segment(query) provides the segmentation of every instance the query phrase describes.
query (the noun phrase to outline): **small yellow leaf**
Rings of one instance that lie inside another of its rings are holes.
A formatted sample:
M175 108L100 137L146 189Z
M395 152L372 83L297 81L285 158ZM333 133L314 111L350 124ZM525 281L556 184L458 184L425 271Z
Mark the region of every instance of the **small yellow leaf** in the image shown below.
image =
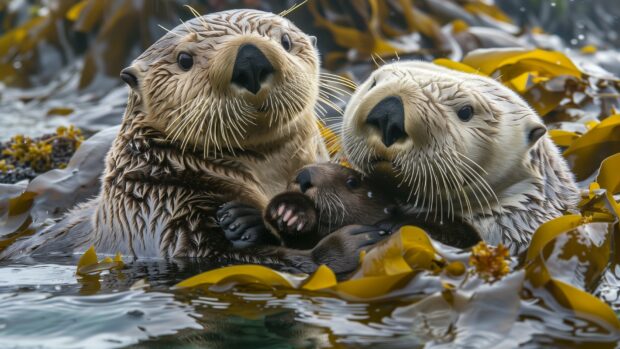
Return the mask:
M84 8L85 8L88 2L88 0L83 0L72 6L66 14L66 18L70 21L76 21Z
M583 54L593 54L597 52L597 47L593 45L585 45L587 46L583 46L580 50Z
M301 288L306 290L313 291L329 288L335 286L337 282L336 276L332 270L325 265L321 265L304 283Z
M461 262L459 261L455 261L448 264L445 269L448 274L454 276L460 276L464 274L466 270L466 269L465 265Z
M91 245L91 246L78 261L77 267L78 273L81 268L88 266L93 265L98 263L98 259L94 246Z
M452 32L456 34L467 30L468 28L469 30L469 26L465 21L461 20L456 20L452 22Z

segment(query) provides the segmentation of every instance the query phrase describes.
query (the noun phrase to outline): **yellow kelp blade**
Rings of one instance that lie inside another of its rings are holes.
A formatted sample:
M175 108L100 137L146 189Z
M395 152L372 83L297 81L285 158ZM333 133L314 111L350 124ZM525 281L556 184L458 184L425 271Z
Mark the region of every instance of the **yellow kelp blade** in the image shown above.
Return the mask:
M620 331L620 321L615 313L607 304L591 294L581 290L559 280L552 280L546 287L548 291L552 294L557 301L565 307L574 311L579 316L586 318L590 318L594 316L605 321Z
M526 258L526 277L534 287L534 291L543 288L550 292L562 306L573 311L580 316L600 318L620 330L620 322L612 309L605 303L594 296L576 287L555 279L546 265L546 258L559 258L559 256L553 257L553 253L550 257L545 256L546 247L557 247L553 244L559 236L570 232L580 234L579 229L583 229L582 225L586 225L592 222L592 218L585 218L580 215L567 215L552 220L542 225L538 228L533 237ZM569 259L578 255L588 258L592 267L591 273L601 273L609 260L609 249L604 247L603 252L593 250L588 252L587 248L582 251L570 251L565 244L563 247L567 255L561 258ZM610 245L610 240L606 240L607 247ZM587 247L587 242L581 247ZM610 218L606 217L608 223ZM581 238L586 238L582 234Z
M615 217L608 215L600 215L585 217L578 215L567 215L552 220L541 225L534 235L526 256L526 262L528 273L528 278L534 286L538 287L549 281L551 277L571 278L577 287L587 288L601 276L609 262L612 243L612 230ZM577 276L571 271L563 269L562 265L579 266L580 272ZM561 235L563 239L558 239Z
M85 252L79 260L77 266L78 273L81 268L92 265L98 263L98 259L94 246L91 245L89 249Z
M441 260L431 243L427 235L422 229L412 226L405 226L383 243L375 247L369 252L365 256L359 269L351 279L358 279L363 277L389 275L397 275L418 270L431 270L435 262Z
M305 290L314 291L329 288L335 286L337 283L337 279L335 273L331 269L324 265L321 265L316 272L306 279L306 281L302 284L301 288Z
M293 288L294 284L286 278L282 274L264 266L256 265L241 265L235 266L225 267L205 272L182 281L174 287L181 288L194 287L199 285L208 284L232 283L245 284L261 284L267 286Z
M321 121L316 121L319 128L319 131L323 140L327 147L330 158L332 158L341 151L342 148L339 136Z
M601 162L609 156L620 152L620 113L610 116L594 126L587 132L573 142L563 154L571 165L573 171L579 180L583 180L587 178L597 170Z
M367 31L358 30L357 28L338 24L329 20L323 15L319 9L319 2L321 2L321 7L326 11L332 11L328 1L317 0L308 3L308 7L314 18L316 25L322 27L326 28L331 32L336 43L342 47L355 49L364 54L369 55L374 52L382 56L388 54L392 54L401 50L393 46L380 36L378 35L377 28L373 29L373 23L378 23L378 14L376 10L376 0L371 0L370 5L373 9L370 14L371 17L368 22L370 27ZM375 20L371 19L375 16Z
M551 138L556 145L562 147L569 147L574 141L580 137L580 135L574 132L565 130L557 129L553 129L548 131L548 133Z
M597 178L597 182L600 187L606 189L606 194L616 217L620 218L620 205L614 199L613 195L620 193L620 153L619 153L609 157L602 162L599 174Z
M541 254L544 247L550 242L558 236L576 228L584 222L582 216L574 214L575 215L567 215L556 218L541 225L536 231L532 237L526 256L526 262L531 262Z
M472 74L485 75L478 70L471 67L471 66L445 58L438 58L433 61L433 63L450 69L463 72Z
M91 246L82 256L79 260L77 267L76 274L80 276L88 276L99 273L103 271L117 269L122 269L124 266L120 253L117 253L114 259L107 257L100 261L98 259L94 246Z
M301 284L285 273L281 273L260 265L245 265L225 267L203 273L185 280L175 286L179 288L192 287L200 285L243 284L258 284L266 286L315 291L321 290L337 294L341 297L348 299L371 299L388 296L393 291L403 287L420 270L437 270L437 263L442 259L437 254L425 232L418 227L405 227L366 255L358 272L348 281L337 283L336 274L326 266L322 266Z
M407 272L394 275L367 276L357 279L353 279L339 283L331 289L341 298L353 301L380 299L384 299L389 298L391 294L398 290L403 290L408 283L417 273Z
M491 75L497 70L504 66L518 63L523 60L527 59L533 63L538 63L542 65L540 69L544 69L544 73L549 76L570 75L580 78L582 75L580 71L567 56L560 52L537 49L532 50L507 48L509 49L483 49L472 51L463 58L462 63L470 66L475 69L479 70L486 75ZM529 67L534 67L537 65L533 64Z

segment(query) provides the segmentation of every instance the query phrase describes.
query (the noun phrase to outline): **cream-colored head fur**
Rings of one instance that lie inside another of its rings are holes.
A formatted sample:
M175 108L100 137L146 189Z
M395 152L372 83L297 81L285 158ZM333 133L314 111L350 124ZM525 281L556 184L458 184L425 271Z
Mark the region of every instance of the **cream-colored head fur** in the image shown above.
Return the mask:
M343 140L346 154L350 162L363 172L387 171L399 181L410 202L421 208L429 209L444 217L459 214L469 216L501 211L502 206L514 199L514 188L524 182L531 186L532 178L542 180L543 175L531 162L530 150L536 147L545 133L545 128L537 114L516 94L493 79L454 71L429 63L411 61L388 64L375 71L358 89L349 103L344 115ZM383 143L380 128L367 122L369 113L381 101L390 96L400 96L404 109L404 135L388 146ZM465 107L474 111L470 119L458 117L469 115Z
M135 60L130 67L123 70L124 78L128 78L138 102L132 109L142 111L143 118L135 121L164 133L167 139L179 142L184 149L191 149L209 154L238 149L252 150L256 147L281 142L306 124L316 122L312 112L318 97L319 61L313 38L305 34L286 19L275 14L252 10L232 10L198 17L176 27L160 39ZM249 42L261 51L276 71L262 84L256 95L230 82L239 47ZM179 61L181 54L191 56L193 65L188 69L184 69Z

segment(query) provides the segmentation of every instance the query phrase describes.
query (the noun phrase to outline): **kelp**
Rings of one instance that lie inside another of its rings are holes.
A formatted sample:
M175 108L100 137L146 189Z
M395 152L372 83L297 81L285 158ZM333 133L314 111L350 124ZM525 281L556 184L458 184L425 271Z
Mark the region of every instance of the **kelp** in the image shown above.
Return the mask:
M125 265L119 252L113 257L115 258L106 257L101 260L98 259L94 246L91 246L82 256L79 260L77 266L76 274L80 276L85 276L96 275L104 271L115 270L121 270Z
M26 87L46 82L59 68L68 64L79 56L84 56L84 63L81 69L79 88L89 87L94 83L100 84L98 77L113 78L116 84L118 73L134 57L128 53L142 51L165 32L157 24L173 26L180 23L175 13L184 18L191 18L191 13L182 10L184 2L154 2L148 1L138 3L120 0L103 1L91 0L62 0L56 2L51 6L42 1L36 1L31 5L33 9L44 9L45 11L30 11L28 16L17 23L5 23L5 26L14 26L0 37L0 74L3 82L13 86ZM0 14L9 20L15 18L8 8L0 8ZM198 5L199 10L205 9Z
M0 185L0 252L20 238L28 236L43 228L50 219L56 219L62 216L66 211L98 193L100 185L99 181L105 161L105 156L110 148L119 128L115 127L99 133L83 142L65 168L52 170L36 177L25 187L14 185ZM66 129L60 132L64 135L72 133Z
M185 1L134 2L119 0L103 1L93 0L59 0L52 6L42 1L32 1L28 12L16 13L9 7L0 7L0 18L4 17L3 26L8 29L0 38L0 71L3 81L14 86L29 86L44 82L60 67L83 55L84 63L81 69L80 88L87 88L94 83L101 84L99 77L116 78L120 70L128 64L131 57L128 52L141 52L164 32L158 25L169 28L179 24L178 18L188 19L193 16L183 8ZM285 14L305 19L300 25L305 29L321 28L332 33L333 44L325 58L328 67L332 68L340 62L352 59L365 61L373 54L392 57L399 54L412 54L442 56L458 54L458 48L454 38L443 30L442 26L455 20L460 20L472 26L483 25L504 29L511 28L511 19L496 6L482 0L457 1L453 0L384 0L341 0L335 1L311 0L305 5ZM234 4L212 2L206 5L199 3L191 3L201 14L232 8ZM270 0L250 5L277 12L290 6L290 2L282 0ZM52 67L44 63L44 54L54 59ZM320 40L330 41L326 36Z
M512 302L517 309L506 314L508 321L516 321L519 300L542 300L547 307L595 322L608 331L620 331L620 320L608 305L590 293L595 289L613 257L620 207L614 195L620 193L620 153L616 147L618 114L612 111L601 115L602 121L584 120L583 133L559 129L550 130L551 137L564 149L563 153L581 181L591 178L588 191L584 193L577 212L572 212L541 225L534 234L531 243L522 260L511 258L502 246L493 247L482 243L463 255L454 254L434 244L421 228L406 226L393 236L361 256L360 266L354 274L340 281L328 267L322 266L313 274L303 278L257 266L233 266L200 274L177 284L178 288L195 287L213 290L227 290L236 285L268 287L293 292L317 292L351 301L374 302L397 298L422 297L420 301L394 312L393 316L430 313L448 311L455 316L445 321L449 324L476 311L471 292L485 294L502 302ZM591 78L561 52L522 49L473 51L460 62L439 58L435 63L457 70L495 77L524 97L537 95L539 99L529 100L545 117L563 106L560 101L575 92L545 85L571 81L584 85ZM548 94L532 94L534 88L547 89ZM513 289L512 300L506 295L507 283Z
M480 244L470 251L455 251L432 241L421 228L405 227L376 248L360 256L360 269L342 281L324 265L311 275L292 275L253 265L227 267L200 274L177 284L178 293L208 289L220 293L224 299L232 293L221 293L239 287L255 290L341 298L349 301L379 304L388 299L406 304L389 315L398 323L404 320L417 334L441 330L423 324L441 322L447 335L454 328L461 329L452 340L458 342L468 326L481 326L481 316L494 326L488 332L503 331L523 313L522 302L534 302L555 312L598 323L610 331L619 331L618 317L605 303L589 293L595 289L614 254L614 236L620 207L613 195L620 193L617 114L610 106L618 105L618 79L589 70L576 63L572 56L559 51L523 48L475 50L490 47L531 45L531 38L544 34L537 28L518 28L495 5L483 0L349 1L311 1L290 15L306 19L333 36L318 35L327 68L336 68L354 62L372 69L372 59L379 64L402 57L438 58L435 63L457 70L491 76L517 92L539 112L550 129L549 134L560 147L586 191L576 211L545 224L538 229L523 260L507 258L503 248ZM39 50L33 42L55 43L47 27L61 23L64 30L88 43L83 49L73 48L85 57L81 87L98 81L99 74L115 76L131 56L128 52L138 52L164 31L152 30L156 24L172 27L176 23L167 16L179 5L167 3L163 12L147 8L129 8L116 1L83 0L52 14L55 24L36 13L0 38L6 45L22 39L25 43L1 55L5 61L18 57L20 64L6 68L5 82L25 85L15 73L35 72L36 58L28 62L26 52ZM0 213L9 217L0 227L0 251L18 238L34 233L31 222L44 217L43 212L58 206L55 217L79 199L74 195L59 203L53 201L77 188L96 186L97 173L93 161L101 161L103 155L90 160L87 152L81 155L81 164L32 182L26 191L1 195L10 198L8 205L0 205ZM79 267L86 274L105 270L110 261L99 261L93 250ZM322 123L321 132L328 141L329 154L337 154L340 149L338 137ZM237 306L246 314L259 312L243 303ZM584 46L580 53L594 55L593 47ZM87 281L98 276L84 275L80 279ZM50 113L61 114L69 111L61 108ZM45 28L31 33L28 28ZM117 45L109 52L102 48ZM5 161L0 168L13 166ZM89 286L89 294L99 289ZM348 70L338 74L354 74Z
M34 139L23 135L17 135L7 142L0 145L0 183L5 182L16 182L22 179L32 179L37 175L55 168L64 168L71 157L79 147L84 139L83 133L72 125L68 127L61 126L56 129L56 133L42 136ZM29 174L23 171L30 171Z
M339 283L333 272L325 266L321 266L315 273L301 280L297 277L260 266L251 265L226 267L200 274L177 284L177 288L194 287L202 285L212 286L212 290L227 290L236 285L259 285L261 289L265 287L272 287L297 292L311 291L318 292L348 300L369 302L397 298L401 299L427 293L432 290L436 292L424 298L418 304L434 298L436 293L453 301L456 293L461 293L472 287L476 290L484 290L483 286L475 280L477 275L482 280L491 283L484 275L488 275L489 270L499 270L492 265L505 259L500 248L491 259L494 263L477 264L466 266L467 273L450 272L454 264L464 266L460 260L455 260L445 263L453 257L442 254L430 244L430 240L422 230L414 227L406 227L363 257L359 270L350 278ZM564 307L575 312L576 316L584 316L589 319L596 318L604 324L620 330L620 322L613 311L602 301L577 287L551 277L548 270L544 268L542 252L553 240L548 237L549 227L536 232L534 240L537 241L529 251L525 269L525 277L519 277L522 273L521 268L513 273L520 282L513 286L529 290L525 294L543 298L543 292L548 292ZM560 230L552 231L558 235L566 234L566 230L576 228L581 221L574 221L572 216L566 216L569 223L565 226L564 218L550 224ZM506 283L514 283L515 278L508 274ZM604 258L609 255L595 251L599 256L590 258ZM493 281L502 286L502 275ZM471 260L476 260L478 251L470 255ZM485 244L478 247L487 250L493 249ZM502 265L501 274L506 273L507 265ZM580 252L579 256L589 256Z

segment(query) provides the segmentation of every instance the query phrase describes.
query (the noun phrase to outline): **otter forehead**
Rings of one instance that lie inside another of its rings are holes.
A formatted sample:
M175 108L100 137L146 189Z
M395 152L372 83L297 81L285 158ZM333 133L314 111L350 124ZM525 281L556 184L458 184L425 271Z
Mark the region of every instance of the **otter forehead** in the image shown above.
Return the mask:
M243 9L218 12L197 17L178 25L163 36L138 57L137 60L148 64L173 51L177 45L185 42L198 41L204 44L204 49L213 49L229 38L241 35L257 34L263 36L272 36L280 34L285 30L293 40L308 36L288 20L275 14L257 10Z
M480 75L461 72L443 67L432 63L417 61L409 61L407 62L398 62L385 65L375 71L366 82L365 85L372 84L384 84L394 86L401 90L414 89L435 102L443 102L451 105L456 104L467 98L484 105L502 103L501 111L506 114L505 112L521 112L525 110L529 113L533 113L530 106L516 93L494 79Z

